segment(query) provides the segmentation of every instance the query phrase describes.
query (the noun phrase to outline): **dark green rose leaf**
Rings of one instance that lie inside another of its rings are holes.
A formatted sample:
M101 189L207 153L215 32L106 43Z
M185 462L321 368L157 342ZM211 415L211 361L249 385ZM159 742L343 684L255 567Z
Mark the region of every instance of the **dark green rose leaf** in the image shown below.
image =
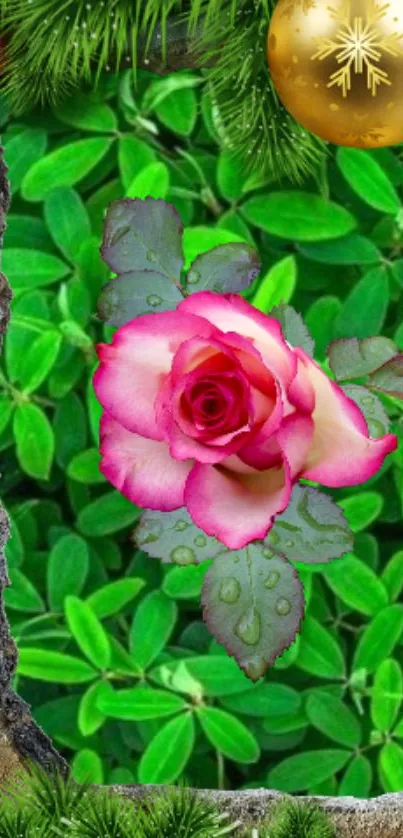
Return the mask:
M104 224L104 233L101 253L104 260L114 272L119 274L137 270L156 270L174 281L179 280L183 262L181 238L183 228L178 214L174 206L163 201L150 198L134 200L128 198L115 201L109 206Z
M218 293L235 293L247 288L260 271L260 260L257 251L249 245L239 242L233 242L216 247L209 251L198 256L191 265L187 277L187 284L189 292L197 292L203 290L208 290Z
M276 517L275 522L264 542L268 547L278 554L287 556L289 560L313 564L330 561L343 555L351 550L353 546L353 536L349 529L343 512L330 497L309 486L301 486L297 484L293 490L290 502L286 510L280 515Z
M280 322L284 336L289 343L293 346L298 346L302 348L312 357L314 353L314 342L300 314L292 307L286 304L280 304L269 311L268 315L276 319Z
M367 423L369 433L372 438L380 438L389 432L389 418L380 400L374 395L370 393L366 387L349 384L341 388L347 396L355 402L362 412Z
M392 358L384 364L369 377L368 384L370 388L403 400L403 354L399 354Z
M185 507L168 513L150 510L144 512L135 531L134 537L136 542L143 552L166 563L172 562L181 565L196 564L215 557L220 553L226 552L225 546L214 538L208 536L194 524Z
M385 337L380 336L359 340L355 338L335 340L329 345L328 350L329 364L337 380L340 381L362 377L374 372L397 354L397 348L391 340Z
M146 270L128 272L113 279L104 286L98 300L97 308L99 317L110 325L118 327L124 325L139 315L171 310L175 309L179 302L184 298L179 288L165 276L155 271Z
M253 681L257 681L281 653L290 646L299 630L304 614L304 602L302 585L295 570L284 557L274 557L271 551L254 544L240 551L230 551L216 557L205 579L202 594L203 616L209 630L236 660L247 676Z

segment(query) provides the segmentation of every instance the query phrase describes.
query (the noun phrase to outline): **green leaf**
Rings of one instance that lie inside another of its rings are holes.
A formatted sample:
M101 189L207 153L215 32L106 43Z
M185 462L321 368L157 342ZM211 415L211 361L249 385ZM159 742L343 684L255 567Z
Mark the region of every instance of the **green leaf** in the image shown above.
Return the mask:
M353 554L348 554L339 561L335 561L323 570L324 578L333 592L348 606L352 609L370 616L374 616L388 604L388 594L385 586L375 573L368 565Z
M368 672L373 672L382 662L385 658L389 657L400 638L403 630L403 605L393 604L382 609L369 624L360 636L354 655L352 669L366 668Z
M68 275L71 269L57 257L51 254L40 251L20 248L5 248L2 255L2 269L7 276L13 290L31 289L53 284Z
M115 691L110 685L105 683L105 689L99 694L97 705L105 716L112 718L129 721L141 721L166 717L186 709L186 702L181 697L169 692L148 687L138 687Z
M352 531L355 533L359 532L368 527L376 520L382 511L384 504L383 496L378 493L373 491L360 492L353 496L340 500L339 505L344 512L348 523Z
M182 227L178 213L172 205L149 198L143 201L127 198L114 202L109 206L104 223L103 243L101 249L103 259L115 273L124 273L134 270L155 270L175 281L179 280L183 262L181 238Z
M371 155L363 150L345 147L337 150L336 157L337 163L343 175L355 193L368 204L381 212L396 215L401 207L398 195L386 173Z
M298 251L310 260L329 265L373 265L382 261L382 255L372 240L356 233L351 233L339 239L300 244L298 246Z
M105 682L101 680L91 685L82 695L77 716L77 723L80 733L84 736L90 736L94 733L104 724L106 717L99 709L97 705L98 696L104 692Z
M177 135L187 137L193 132L197 119L197 112L198 104L196 95L193 89L190 88L177 90L178 91L169 95L155 107L156 116L162 124ZM201 81L201 79L195 79L196 83Z
M71 187L84 178L104 157L111 146L113 140L107 137L99 138L81 139L77 141L63 145L46 155L33 164L22 181L21 191L23 199L27 201L41 201L53 189L60 186Z
M6 428L11 418L14 406L14 402L9 397L5 396L0 396L0 434L2 434Z
M231 243L249 243L244 237L233 232L219 227L196 226L185 228L183 235L183 249L185 262L183 270L188 271L190 267L197 257L217 247Z
M103 619L116 614L137 596L144 586L146 582L140 578L127 577L109 583L94 591L86 600L98 618Z
M183 299L183 295L176 285L163 274L150 270L128 272L112 280L104 286L97 303L97 312L100 318L109 325L119 327L141 315L157 312L174 310Z
M177 617L177 605L161 591L155 589L144 597L135 612L130 632L130 648L133 659L139 668L144 669L148 667L164 647L172 633Z
M147 510L142 514L134 535L137 545L150 556L160 559L165 563L171 562L181 565L195 564L213 558L226 550L223 544L215 539L206 535L202 530L195 526L186 508L181 508L172 512L167 513L151 510Z
M40 594L29 578L25 575L17 567L8 567L8 575L12 586L4 589L4 599L6 607L19 610L20 611L36 613L46 611L45 604Z
M203 616L208 629L236 660L241 668L251 680L256 681L283 651L290 645L299 629L304 611L304 603L302 587L296 571L284 557L273 557L272 552L252 543L243 550L224 553L216 557L204 580L202 596Z
M273 317L278 320L282 328L283 335L292 346L298 346L303 348L307 354L313 357L314 351L314 342L300 314L291 307L285 304L281 304L272 309L269 313L270 317Z
M335 336L341 338L369 338L379 333L384 325L389 302L389 285L385 267L376 267L368 272L356 283L344 302L340 313L335 323Z
M137 519L141 510L134 505L126 498L117 491L112 491L104 494L84 507L79 513L77 525L80 531L85 535L93 537L100 537L120 531L133 524Z
M16 407L13 419L13 430L16 442L16 451L18 462L25 473L32 477L42 480L49 479L54 453L55 444L53 430L45 413L39 406L28 403L19 403Z
M80 659L64 653L43 650L31 647L20 647L18 656L17 675L35 679L63 684L73 684L84 683L93 680L97 675L96 671L87 663Z
M341 387L345 394L357 404L363 414L368 427L369 435L373 438L380 438L388 433L390 424L388 415L379 399L366 388L362 386L349 384Z
M338 796L353 796L366 799L370 797L371 785L372 787L373 773L372 766L368 758L362 754L357 754L351 761L348 766L339 785L338 792Z
M270 718L278 716L294 716L301 709L301 697L295 689L284 684L278 683L273 683L259 682L243 693L239 692L221 699L221 702L225 708L237 714L265 718Z
M186 278L187 290L192 293L204 290L208 290L218 293L235 293L247 288L260 271L260 260L257 251L248 245L240 242L234 242L218 246L198 256L192 263Z
M85 206L79 194L73 189L61 187L51 191L46 198L44 205L44 215L48 229L56 245L62 252L64 256L75 264L83 241L91 235L91 229L89 217Z
M55 412L53 422L56 449L55 453L56 461L61 468L65 469L74 455L82 450L86 446L87 440L87 429L84 405L78 395L74 392L70 392L58 403Z
M342 306L340 300L336 297L328 295L329 296L323 296L314 301L306 313L305 318L306 325L315 343L315 354L320 359L324 359L326 355L326 351L333 334L334 323L341 310Z
M345 676L345 663L342 651L338 643L330 632L321 625L313 616L307 615L302 623L299 653L296 663L298 667L312 674L322 678L341 679Z
M401 792L403 785L403 749L397 743L389 741L385 744L381 750L379 756L379 773L381 781L385 791L390 793L397 792Z
M280 555L285 555L287 559L310 564L322 563L341 556L353 548L353 537L347 525L343 513L330 497L309 486L301 486L297 484L294 487L290 501L286 510L275 518L275 522L264 541L265 545Z
M102 670L106 670L110 663L111 652L108 637L104 629L95 613L89 604L74 596L67 596L64 601L64 608L68 626L78 646L94 666Z
M7 177L10 183L12 194L15 195L19 189L25 175L34 164L44 156L47 146L47 136L45 131L40 128L28 128L13 136L9 136L5 135L2 139L2 144L5 150L5 156L7 163Z
M389 732L392 728L398 716L403 696L403 676L401 667L398 661L392 658L385 658L375 672L374 683L372 690L370 711L372 721L376 728L382 732Z
M101 456L97 448L91 448L75 455L70 461L67 468L67 473L68 477L81 483L92 484L103 483L106 479L99 469L101 460Z
M368 385L370 388L395 397L399 399L403 399L403 354L399 354L387 362L375 372L369 376Z
M398 353L395 345L390 339L383 337L371 337L360 341L356 338L336 340L330 344L328 354L330 367L338 381L360 378L375 371Z
M173 783L179 776L187 764L193 750L195 739L194 721L191 712L181 715L165 724L159 731L147 747L140 760L138 767L138 781L143 784L152 784Z
M51 611L63 613L65 597L72 594L77 596L81 593L89 571L89 554L87 545L84 539L74 533L63 536L57 540L50 552L47 567L47 596Z
M58 357L62 339L61 335L56 331L50 330L45 332L34 340L24 359L24 363L21 368L21 374L20 378L21 388L24 393L28 394L37 390L50 373Z
M223 148L220 152L217 163L217 172L216 174L218 187L221 194L227 201L231 202L236 201L241 197L245 180L245 172L242 163L236 155L235 157L231 150Z
M252 305L264 313L269 313L270 309L282 303L288 303L292 297L295 289L297 278L297 267L295 257L291 255L284 258L272 266L259 283L258 289L252 300Z
M357 223L354 217L340 205L313 194L305 192L285 191L253 196L242 205L242 212L246 220L269 234L283 238L298 241L318 241L336 238L346 235L356 228Z
M314 784L322 783L344 767L351 756L351 751L339 749L321 749L299 753L286 758L269 771L266 782L267 787L290 793L307 789Z
M204 733L211 744L226 757L242 764L248 764L258 762L260 751L258 743L253 735L244 724L234 716L220 709L200 705L196 710L197 715Z
M91 97L81 92L69 96L67 100L53 108L53 111L58 120L70 126L93 133L99 132L104 133L111 133L117 130L117 120L115 114L110 106L103 102L94 102Z
M174 599L180 599L199 598L202 588L205 576L208 571L211 564L210 562L204 562L198 566L193 565L182 567L176 567L169 570L163 582L162 589L168 596Z
M384 568L381 575L381 579L388 591L390 599L392 602L399 597L403 587L403 550L399 550L391 556Z
M155 152L146 142L130 134L125 134L119 137L118 152L118 163L122 182L125 190L127 190L136 175L149 164L155 161L156 157Z
M328 738L337 742L347 747L358 748L361 743L362 736L362 732L360 724L354 713L343 701L327 692L316 690L308 696L305 709L311 725L322 733Z
M85 748L77 751L72 760L71 771L72 776L76 783L82 783L103 784L104 780L104 772L101 758L97 752L89 748Z
M11 213L7 215L7 228L4 235L4 241L6 246L10 248L19 248L23 247L36 250L45 251L53 251L53 243L50 237L43 220L35 216Z
M222 655L212 655L200 656L196 655L188 659L177 661L170 661L154 668L149 672L149 677L161 685L176 691L213 697L226 696L252 689L253 685L240 669L232 658Z
M163 162L153 162L142 169L133 179L126 190L126 198L143 200L147 198L152 199L166 199L170 185L170 176L168 167Z

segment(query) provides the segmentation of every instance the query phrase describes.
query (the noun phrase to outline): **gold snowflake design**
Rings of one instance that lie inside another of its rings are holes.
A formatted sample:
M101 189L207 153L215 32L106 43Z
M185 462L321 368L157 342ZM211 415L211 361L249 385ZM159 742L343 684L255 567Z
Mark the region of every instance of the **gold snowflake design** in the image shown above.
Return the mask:
M286 17L290 19L294 11L297 7L301 7L304 14L308 13L310 9L314 9L316 6L316 0L285 0L284 7L281 17Z
M340 24L334 38L321 37L317 38L318 48L310 60L323 60L329 56L334 55L338 64L342 65L339 69L330 75L329 88L335 85L341 89L343 97L346 98L351 88L353 70L356 75L361 75L366 71L368 89L374 97L380 85L392 86L387 72L378 65L384 54L396 57L403 54L402 49L398 42L403 36L397 32L383 35L378 25L379 21L385 16L390 4L385 2L382 6L375 0L366 0L366 16L364 21L363 16L353 15L351 8L351 0L342 0L338 9L328 6L332 18Z

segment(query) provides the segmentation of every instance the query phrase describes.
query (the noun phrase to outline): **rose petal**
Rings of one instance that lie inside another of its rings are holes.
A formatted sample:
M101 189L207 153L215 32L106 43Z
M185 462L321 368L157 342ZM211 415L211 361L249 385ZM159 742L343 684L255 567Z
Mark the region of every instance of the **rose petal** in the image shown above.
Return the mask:
M273 517L283 511L289 502L291 491L291 482L288 463L284 462L282 466L262 472L235 473L221 467L196 463L187 480L185 490L185 503L194 523L209 535L214 536L230 549L240 549L252 541L265 538L272 525Z
M331 381L303 350L299 348L295 350L304 363L315 392L315 408L312 415L314 426L314 434L301 477L318 482L330 487L338 487L354 485L365 482L379 470L385 457L397 447L397 437L392 433L378 439L370 439L364 417L357 405L345 395L341 388Z
M181 343L191 337L198 335L208 338L218 334L217 329L202 318L184 312L168 311L138 317L119 329L113 337L111 344L100 344L96 346L100 364L93 377L93 384L98 400L108 412L112 416L129 430L151 439L162 440L163 436L155 420L154 403L162 383L170 369L173 357Z
M184 487L194 461L178 462L171 457L166 443L145 438L129 431L104 411L100 424L100 452L102 456L100 470L112 485L132 502L141 507L164 511L171 511L184 506Z

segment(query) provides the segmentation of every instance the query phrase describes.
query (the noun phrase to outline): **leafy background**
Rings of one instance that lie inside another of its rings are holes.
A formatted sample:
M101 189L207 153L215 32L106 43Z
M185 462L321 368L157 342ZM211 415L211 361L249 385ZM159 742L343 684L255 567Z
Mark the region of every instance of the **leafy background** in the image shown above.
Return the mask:
M285 300L302 313L316 342L316 359L324 364L326 346L333 338L387 335L403 350L403 213L402 202L403 168L399 148L368 152L330 147L326 164L297 190L293 183L248 178L222 144L213 108L197 74L183 72L161 79L143 71L134 95L130 71L103 76L96 93L84 89L59 107L15 118L2 98L0 124L13 197L1 266L14 291L11 321L1 362L0 430L1 496L13 525L6 551L12 585L5 593L8 618L20 652L14 686L72 766L74 777L98 783L169 782L182 778L191 786L231 788L273 787L290 792L368 796L403 789L402 642L403 627L402 448L389 457L380 472L363 486L327 492L341 504L355 535L354 552L322 569L311 565L300 571L308 604L301 634L256 686L248 680L208 632L201 619L200 592L207 565L176 567L158 562L136 548L132 533L141 512L107 484L98 468L98 425L100 410L90 383L96 362L94 343L112 338L113 328L102 325L95 313L98 294L110 275L99 254L105 210L111 201L126 196L163 198L175 204L183 220L186 265L199 253L227 241L247 241L258 248L264 268L245 295L265 311ZM381 396L394 430L402 441L401 402Z

